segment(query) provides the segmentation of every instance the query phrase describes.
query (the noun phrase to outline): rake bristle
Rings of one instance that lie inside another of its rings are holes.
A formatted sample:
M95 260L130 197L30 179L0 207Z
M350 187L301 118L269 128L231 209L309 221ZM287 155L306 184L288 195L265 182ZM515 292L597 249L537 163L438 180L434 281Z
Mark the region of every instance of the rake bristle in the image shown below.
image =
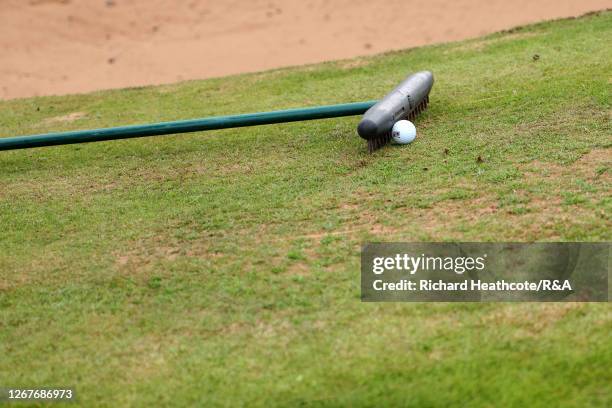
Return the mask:
M369 154L381 148L390 142L391 138L391 132L388 132L387 134L381 137L368 140L368 148ZM411 111L407 114L407 119L413 121L421 113L427 108L429 101L429 96L426 96L424 100Z
M374 151L379 149L388 143L391 139L391 132L388 132L387 134L381 137L368 140L368 150L370 154Z

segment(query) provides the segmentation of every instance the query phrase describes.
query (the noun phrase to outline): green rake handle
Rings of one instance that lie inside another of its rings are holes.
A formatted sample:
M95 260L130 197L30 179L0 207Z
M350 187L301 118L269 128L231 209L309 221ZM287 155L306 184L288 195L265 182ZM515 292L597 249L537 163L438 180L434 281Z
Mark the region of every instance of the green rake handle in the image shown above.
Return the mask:
M215 117L119 127L22 136L4 138L0 138L0 150L21 149L48 146L102 141L182 133L280 123L358 115L362 114L374 105L376 101L362 102L264 112Z

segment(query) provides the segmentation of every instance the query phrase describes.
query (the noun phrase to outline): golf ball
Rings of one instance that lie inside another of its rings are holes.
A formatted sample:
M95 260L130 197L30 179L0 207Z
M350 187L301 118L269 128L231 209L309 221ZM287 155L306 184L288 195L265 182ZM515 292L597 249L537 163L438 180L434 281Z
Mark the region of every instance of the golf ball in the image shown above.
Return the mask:
M416 137L416 129L415 125L411 122L407 120L400 120L394 124L393 128L391 133L393 141L398 144L407 144L412 142Z

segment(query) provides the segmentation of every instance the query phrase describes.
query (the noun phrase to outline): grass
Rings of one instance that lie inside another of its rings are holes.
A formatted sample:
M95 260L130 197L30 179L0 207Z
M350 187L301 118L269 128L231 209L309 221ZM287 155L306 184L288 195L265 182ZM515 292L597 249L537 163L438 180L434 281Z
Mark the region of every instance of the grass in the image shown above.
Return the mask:
M362 304L359 299L359 248L364 241L434 240L521 241L610 240L610 97L612 66L612 12L603 12L576 19L547 22L467 41L394 52L374 57L165 86L0 102L0 129L3 136L118 125L373 99L381 96L410 72L429 68L437 76L429 109L417 121L419 136L411 146L386 148L370 156L355 131L358 118L351 118L0 153L0 386L75 386L81 405L334 406L495 406L611 406L611 309L605 304Z

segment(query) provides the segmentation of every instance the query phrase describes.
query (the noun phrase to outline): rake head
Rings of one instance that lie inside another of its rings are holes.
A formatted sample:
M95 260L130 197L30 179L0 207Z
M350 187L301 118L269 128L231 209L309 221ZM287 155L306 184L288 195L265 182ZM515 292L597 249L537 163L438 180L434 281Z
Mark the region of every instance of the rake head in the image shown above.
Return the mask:
M366 111L358 126L358 134L368 142L368 151L372 152L386 145L391 139L391 129L396 122L403 119L413 120L423 111L427 108L429 101L429 94L434 82L433 75L430 71L423 71L411 75L380 101Z

